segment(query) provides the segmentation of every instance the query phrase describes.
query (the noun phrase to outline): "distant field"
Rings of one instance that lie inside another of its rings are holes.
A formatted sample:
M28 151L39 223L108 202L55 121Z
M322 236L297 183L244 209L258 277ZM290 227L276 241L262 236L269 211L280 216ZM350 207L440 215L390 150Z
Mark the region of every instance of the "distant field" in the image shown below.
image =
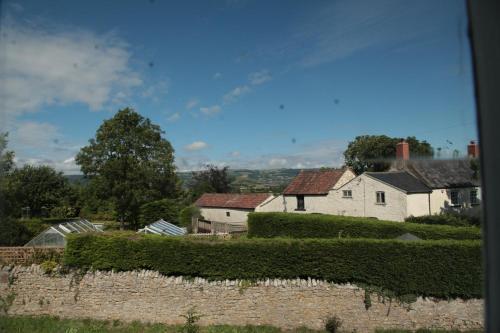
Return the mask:
M186 332L185 327L181 325L145 324L137 322L129 323L125 323L117 321L102 321L86 319L82 320L62 319L47 316L37 317L20 316L16 317L8 317L0 315L0 332L5 333L26 333L30 332L37 333L137 333L177 333ZM284 331L274 327L268 326L239 326L216 325L200 328L200 333L324 333L325 331L312 330L305 328ZM459 330L425 330L421 329L415 333L459 333ZM409 333L416 331L405 330L377 330L376 333ZM465 331L460 333L481 333L484 331L474 330L472 331ZM350 331L340 330L339 333L351 333Z

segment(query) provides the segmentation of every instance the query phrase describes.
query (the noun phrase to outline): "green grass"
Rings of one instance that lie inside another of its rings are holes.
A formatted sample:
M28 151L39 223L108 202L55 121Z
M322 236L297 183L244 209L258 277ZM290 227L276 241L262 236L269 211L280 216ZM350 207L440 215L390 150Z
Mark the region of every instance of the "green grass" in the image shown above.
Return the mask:
M0 316L0 332L5 333L183 333L183 325L144 324L139 322L125 323L118 321L103 321L87 319L60 319L56 317L42 316L38 317L24 316ZM326 332L304 328L300 328L290 331L284 331L278 328L269 326L241 326L215 325L200 328L200 333L281 333L285 332L290 333L322 333ZM392 329L390 330L376 330L376 333L458 333L458 330L431 330L421 329L416 331ZM460 333L483 333L483 330L470 330ZM348 331L342 330L339 332L348 333L352 333Z
M139 322L125 323L118 321L103 321L87 319L60 319L56 317L42 316L38 317L24 316L0 316L0 332L5 333L109 333L179 333L183 332L183 325L178 325L148 324ZM200 333L280 333L284 332L278 328L267 326L239 326L215 325L200 328ZM293 331L285 331L296 333L318 333L321 331L316 331L305 328L301 328Z

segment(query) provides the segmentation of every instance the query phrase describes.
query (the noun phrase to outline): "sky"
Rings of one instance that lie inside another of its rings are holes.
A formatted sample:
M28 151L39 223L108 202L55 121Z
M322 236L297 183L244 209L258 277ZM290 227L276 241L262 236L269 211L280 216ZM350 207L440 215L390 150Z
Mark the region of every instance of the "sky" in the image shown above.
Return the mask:
M442 150L442 157L450 156L455 148L464 155L468 141L477 139L476 118L465 2L456 0L432 0L276 1L227 0L213 1L37 1L3 1L0 6L0 131L9 133L9 148L15 151L17 164L49 165L67 174L81 173L73 158L95 133L100 124L122 108L131 107L160 126L174 147L177 168L182 171L199 169L207 163L234 168L260 169L335 167L343 165L343 151L356 136L384 134L393 137L415 136Z

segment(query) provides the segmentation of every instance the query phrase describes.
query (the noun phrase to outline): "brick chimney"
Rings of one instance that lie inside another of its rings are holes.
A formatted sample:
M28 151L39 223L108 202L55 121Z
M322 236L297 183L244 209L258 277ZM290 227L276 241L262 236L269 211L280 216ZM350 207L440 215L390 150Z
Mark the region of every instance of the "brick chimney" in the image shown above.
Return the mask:
M474 141L470 141L469 145L467 147L468 157L472 158L476 158L479 157L479 148L478 144Z
M409 143L404 140L403 140L396 144L396 159L399 160L409 160L410 156Z

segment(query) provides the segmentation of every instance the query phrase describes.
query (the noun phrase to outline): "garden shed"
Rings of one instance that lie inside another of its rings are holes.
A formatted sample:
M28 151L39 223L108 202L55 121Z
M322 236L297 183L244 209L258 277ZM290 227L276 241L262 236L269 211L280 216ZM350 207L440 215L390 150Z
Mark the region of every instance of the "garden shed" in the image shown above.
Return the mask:
M64 247L66 244L66 235L73 233L96 232L102 232L101 228L98 228L88 221L84 219L80 219L78 220L70 221L55 225L48 228L44 231L28 242L24 247Z

